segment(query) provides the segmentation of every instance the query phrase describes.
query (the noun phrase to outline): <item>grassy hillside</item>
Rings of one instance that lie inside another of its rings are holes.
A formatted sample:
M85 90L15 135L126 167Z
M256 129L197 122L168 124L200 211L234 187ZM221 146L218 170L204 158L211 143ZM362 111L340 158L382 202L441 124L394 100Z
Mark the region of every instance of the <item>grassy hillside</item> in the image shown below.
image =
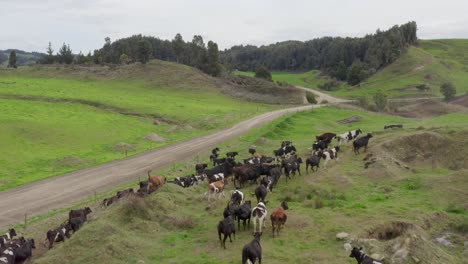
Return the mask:
M364 169L364 154L356 156L352 153L350 146L344 146L339 161L329 163L327 168L314 173L298 175L286 184L283 175L277 188L267 196L269 214L284 199L289 202L288 220L285 228L278 238L272 238L269 219L262 240L264 263L356 263L343 248L344 241L337 241L335 235L339 232L349 232L352 244L364 246L366 253L377 253L396 263L414 263L413 257L425 263L461 263L468 219L466 191L468 183L465 177L468 165L461 157L468 154L466 138L460 136L467 132L467 115L452 114L432 119L416 120L335 108L322 108L316 110L287 116L236 140L227 142L220 147L222 151L238 150L241 158L248 156L247 148L255 143L259 153L270 153L285 139L292 140L298 149L301 157L306 157L314 136L322 132L333 131L343 132L358 127L374 134L368 151L376 160L368 169ZM53 263L57 262L78 263L90 262L109 263L240 263L242 246L252 240L251 231L238 231L233 243L228 242L226 251L220 248L216 232L216 227L228 198L210 202L205 199L206 184L185 189L169 184L145 200L131 200L104 210L97 209L92 221L69 240L35 261L35 263ZM195 160L182 163L157 173L171 178L192 173ZM443 247L433 240L448 231L454 247ZM404 123L404 130L382 131L383 124ZM362 119L350 124L341 124L336 121L358 114ZM247 200L255 200L253 194L254 186L247 186L244 190ZM395 251L408 252L405 260L395 260ZM445 147L428 159L431 149L440 144ZM416 157L405 151L407 145L416 152ZM400 221L405 228L400 230L392 224ZM380 233L384 234L379 240L367 240ZM44 233L47 227L32 230ZM395 234L395 238L386 238L387 233ZM228 185L227 197L234 186Z
M213 131L266 111L278 108L274 106L246 102L224 95L215 80L190 67L159 61L154 61L147 65L132 65L112 68L99 66L87 67L31 66L12 71L0 71L0 99L2 107L0 114L0 145L3 151L0 156L0 190L124 157L122 142L127 143L130 155ZM166 140L162 142L151 142L144 138L154 132Z
M343 83L337 91L329 92L333 95L345 97L352 97L375 94L379 89L393 97L398 97L402 96L407 97L440 96L440 86L443 82L450 81L456 86L458 95L462 95L468 92L468 40L464 39L446 39L442 40L421 40L419 46L415 47L410 47L407 52L394 62L366 80L359 85L351 87ZM292 84L311 88L318 89L318 85L322 84L328 80L328 77L321 76L319 71L315 70L303 73L295 73L273 72L272 76L275 81L285 81ZM426 92L420 91L415 87L421 84L425 84L431 88ZM245 74L252 75L252 73L242 73Z

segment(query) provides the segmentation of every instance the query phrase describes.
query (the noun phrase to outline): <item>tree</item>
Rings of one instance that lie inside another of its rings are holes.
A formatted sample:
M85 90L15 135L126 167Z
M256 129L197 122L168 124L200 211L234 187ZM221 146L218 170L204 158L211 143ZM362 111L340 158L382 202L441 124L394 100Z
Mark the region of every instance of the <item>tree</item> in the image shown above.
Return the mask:
M219 76L221 73L221 66L219 62L219 54L218 45L214 42L209 40L208 44L207 61L207 73L213 76ZM270 74L270 78L271 80L271 76Z
M450 82L446 82L442 84L440 88L440 92L444 95L446 101L448 101L454 98L456 94L456 89L454 85Z
M272 77L270 72L268 68L264 66L260 66L262 67L258 67L255 72L255 77L260 78L267 79L265 80L272 81Z
M129 63L129 59L128 55L125 54L121 54L120 58L119 59L120 64L123 64L124 65Z
M341 62L339 63L336 71L335 76L337 79L342 81L346 80L347 76L347 68L344 62L343 61L339 61Z
M137 53L138 61L142 63L142 64L146 64L150 59L152 51L151 43L148 40L142 39L138 42L138 49Z
M85 57L82 53L81 50L77 56L76 54L75 60L75 64L84 64L86 61Z
M353 63L348 73L347 80L347 82L351 85L355 85L359 83L363 80L368 77L367 69L366 65L360 62Z
M17 68L16 62L17 64L17 57L15 49L14 51L13 49L10 53L8 65L8 67L15 68Z
M373 100L374 98L374 102L378 111L380 112L385 110L387 106L388 101L387 99L387 95L386 95L380 91L379 91L374 95Z
M46 65L47 64L53 64L55 60L55 56L53 54L54 50L52 48L51 42L49 42L46 52L47 52L47 54L44 59Z
M179 63L181 58L181 56L184 50L184 42L182 37L180 33L177 33L175 37L172 41L172 46L174 53L175 54L177 63Z
M59 63L63 64L63 63L67 64L71 64L73 61L74 55L73 57L72 51L70 48L70 46L63 43L63 44L59 51L58 56Z

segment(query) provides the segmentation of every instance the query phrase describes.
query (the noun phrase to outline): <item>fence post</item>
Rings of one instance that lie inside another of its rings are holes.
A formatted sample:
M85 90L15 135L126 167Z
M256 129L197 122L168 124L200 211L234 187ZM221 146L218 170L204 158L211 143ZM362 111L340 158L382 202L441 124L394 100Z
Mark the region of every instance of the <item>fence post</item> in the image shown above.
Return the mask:
M26 230L27 226L27 213L25 213L24 218L24 227Z
M94 202L98 201L97 200L97 193L95 189L94 191Z

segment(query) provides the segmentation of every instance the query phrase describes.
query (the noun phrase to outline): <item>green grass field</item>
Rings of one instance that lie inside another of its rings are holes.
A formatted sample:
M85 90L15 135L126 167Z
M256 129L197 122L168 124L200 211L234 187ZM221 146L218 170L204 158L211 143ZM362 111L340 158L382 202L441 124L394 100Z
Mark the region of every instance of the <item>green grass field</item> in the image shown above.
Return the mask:
M116 144L123 142L134 145L134 150L130 151L130 155L211 132L277 107L263 104L249 103L226 96L221 93L214 80L189 67L161 61L153 61L148 65L134 65L112 68L96 66L92 67L21 67L15 71L0 71L0 99L2 107L0 114L0 145L3 151L0 157L0 190L2 190L67 172L122 158L124 154L116 148ZM155 133L165 138L165 142L150 142L144 139L149 133Z
M336 96L345 97L371 96L380 90L393 97L406 96L440 96L440 86L443 82L450 81L456 86L458 95L462 95L468 92L468 40L464 39L446 39L442 40L421 40L419 47L410 47L407 52L393 63L378 72L357 86L350 86L343 83L338 90L329 93ZM302 73L272 72L272 76L274 81L284 81L291 84L319 90L318 85L322 84L328 80L328 77L320 76L320 71L313 70L308 72ZM418 91L415 86L425 84L429 86L430 90L426 92ZM244 73L240 72L235 73L253 76L253 73L248 72Z
M393 251L391 247L409 238L409 259L397 263L413 263L413 255L427 264L436 259L436 263L461 263L466 234L457 230L466 230L468 215L466 209L466 169L448 169L443 163L431 168L426 163L408 162L409 170L400 168L386 160L381 160L367 170L363 168L363 154L355 156L349 146L344 146L339 161L329 163L327 168L307 175L303 165L301 177L297 175L286 184L283 175L277 188L267 196L269 214L279 206L280 201L287 199L290 207L287 224L278 238L272 238L269 219L262 240L264 263L356 263L343 248L343 241L336 241L335 234L342 231L350 233L351 237L367 238L369 230L394 221L401 221L420 226L429 221L431 226L388 241L375 241L372 247L365 246L366 253L385 252ZM203 195L206 190L206 184L185 189L169 184L144 201L128 201L104 210L96 210L93 220L69 240L35 261L37 263L53 263L57 262L78 263L94 262L109 263L240 263L242 246L252 239L250 231L238 231L233 243L227 242L227 250L220 249L215 227L222 218L222 212L228 198L217 201L207 202ZM468 120L466 115L451 114L434 119L410 119L327 107L287 116L220 146L223 152L230 150L239 151L241 158L249 156L246 149L254 143L259 153L269 153L280 145L282 140L292 140L299 151L300 156L305 158L315 135L330 131L343 132L356 127L374 133L368 153L400 153L394 149L387 151L384 145L415 135L438 133L448 138L466 133ZM192 159L157 173L170 178L190 174L196 161ZM452 232L450 239L456 246L444 248L435 244L433 239L446 231ZM404 124L404 130L383 131L383 125L395 122ZM363 118L355 123L343 125L335 122L353 115L359 115ZM254 185L244 188L247 200L255 200L253 195ZM425 140L419 145L424 148Z

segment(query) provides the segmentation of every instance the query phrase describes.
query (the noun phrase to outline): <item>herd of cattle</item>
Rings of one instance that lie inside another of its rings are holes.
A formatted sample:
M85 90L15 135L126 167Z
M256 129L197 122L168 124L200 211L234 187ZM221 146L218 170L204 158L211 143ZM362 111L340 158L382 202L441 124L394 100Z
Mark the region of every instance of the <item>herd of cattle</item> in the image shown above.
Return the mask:
M208 200L225 197L224 189L231 177L235 188L223 212L223 218L217 226L219 240L222 247L226 248L226 241L228 237L232 243L231 235L235 236L237 219L237 229L240 229L240 222L243 221L243 229L250 228L250 221L253 220L253 231L254 239L249 243L245 245L242 251L242 263L255 263L257 258L261 264L262 252L260 241L268 214L266 196L278 185L280 177L285 174L285 182L297 173L301 174L300 166L303 162L302 158L298 157L296 148L291 141L283 141L280 148L273 152L273 157L257 154L255 147L248 150L250 157L243 160L243 164L236 161L237 152L227 152L225 158L220 158L220 148L214 148L209 158L214 167L210 168L207 162L195 165L195 174L183 177L177 177L169 182L165 177L151 175L151 171L148 171L148 181L139 181L139 187L136 192L131 188L117 192L115 196L107 198L102 201L102 206L107 207L124 198L131 197L144 197L150 194L166 183L172 183L185 188L207 181L208 185L205 195ZM359 154L359 148L367 148L371 133L358 137L363 131L357 129L339 135L332 133L325 133L316 137L316 142L312 144L311 153L306 159L306 173L310 167L313 172L317 171L322 159L324 168L330 160L338 160L338 153L342 144L347 143L353 140L353 150L355 154ZM12 238L17 235L15 229L10 229L8 233L0 237L0 263L21 263L32 256L32 250L35 246L33 239L26 240L22 237L16 239ZM82 209L70 211L68 220L57 228L47 232L46 241L49 249L53 247L53 243L62 242L78 231L81 226L87 221L87 217L92 211L87 207ZM270 216L273 236L278 235L287 220L288 205L286 201L282 201L279 208L273 211ZM241 190L246 183L257 184L260 179L259 185L255 188L256 206L252 208L252 200L245 200L245 195ZM355 247L350 257L356 257L358 264L365 254ZM337 140L337 146L329 147L333 139Z

